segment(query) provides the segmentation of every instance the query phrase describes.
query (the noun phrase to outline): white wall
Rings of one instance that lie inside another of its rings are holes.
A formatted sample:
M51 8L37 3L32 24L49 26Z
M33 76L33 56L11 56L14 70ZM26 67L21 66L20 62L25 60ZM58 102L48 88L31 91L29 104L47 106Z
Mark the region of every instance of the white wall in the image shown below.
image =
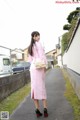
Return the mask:
M60 54L59 56L60 53L61 54L61 47L59 51L58 50L58 64L61 68L62 66L62 58ZM60 41L60 46L61 46L61 42Z
M17 58L18 59L22 59L22 51L18 49L14 51L12 51L12 54L16 54Z
M69 68L75 71L80 74L80 24L77 30L73 40L67 52L64 54L63 59L63 64L66 64L68 68Z
M61 56L58 56L58 64L61 68L62 66L62 61Z
M11 50L0 47L0 54L3 54L7 56L10 56L10 51Z

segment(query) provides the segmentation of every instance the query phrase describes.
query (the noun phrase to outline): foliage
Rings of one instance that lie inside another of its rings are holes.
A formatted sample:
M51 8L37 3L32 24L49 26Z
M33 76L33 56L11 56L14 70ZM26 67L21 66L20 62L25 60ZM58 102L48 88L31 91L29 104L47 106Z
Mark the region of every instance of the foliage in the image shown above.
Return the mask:
M55 58L54 60L54 64L55 66L58 62Z
M73 11L68 15L67 19L70 24L74 18L75 19L77 20L78 15L80 11L80 7L77 7L75 11Z
M78 19L78 15L80 11L80 7L77 7L75 11L73 11L68 15L67 19L69 24L66 24L63 26L63 30L68 30L68 33L67 31L64 35L63 33L61 44L62 44L62 55L64 53L68 45L70 40L75 27L76 23Z
M67 32L63 34L61 43L62 49L62 54L63 54L67 47L68 43L68 38L67 40L68 36L68 32Z
M72 27L71 26L70 24L66 24L63 26L63 30L68 30Z
M62 69L63 75L65 79L66 83L66 90L64 94L65 96L68 100L72 106L74 114L74 120L80 120L80 101L77 96L70 82L70 79L68 74L66 70Z
M0 103L0 111L9 111L10 114L12 114L12 113L23 100L29 93L30 91L30 84L26 84L26 85L13 93L2 101Z
M68 44L70 40L73 32L76 25L77 20L75 19L73 19L71 23L71 27L68 33L68 39L67 37L68 42Z

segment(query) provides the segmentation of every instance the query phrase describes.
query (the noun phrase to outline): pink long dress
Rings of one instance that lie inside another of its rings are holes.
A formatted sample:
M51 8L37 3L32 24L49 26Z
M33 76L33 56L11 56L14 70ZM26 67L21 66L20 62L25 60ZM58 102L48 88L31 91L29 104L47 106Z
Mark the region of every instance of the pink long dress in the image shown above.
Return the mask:
M35 65L34 64L35 59L39 58L45 61L46 65L47 64L47 60L45 54L44 49L41 44L39 40L38 42L34 42L36 43L34 44L32 49L33 51L33 55L32 57L29 53L28 61L31 63L30 70L31 84L31 98L34 99L40 99L38 100L43 99L47 99L47 97L45 85L45 72L44 68L36 69Z

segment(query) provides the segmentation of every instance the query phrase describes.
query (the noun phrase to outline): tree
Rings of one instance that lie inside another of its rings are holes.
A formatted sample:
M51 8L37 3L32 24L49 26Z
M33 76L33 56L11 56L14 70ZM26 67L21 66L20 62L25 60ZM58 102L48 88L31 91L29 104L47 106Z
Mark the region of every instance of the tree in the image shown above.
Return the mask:
M68 43L68 38L67 40L68 36L68 32L64 33L62 36L61 44L62 48L61 46L62 50L61 49L62 53L63 55L65 50L66 50Z
M70 24L66 24L63 26L63 30L68 30L72 27L71 26Z
M75 11L73 11L68 15L67 19L70 24L72 20L75 19L77 20L78 16L80 12L80 7L77 7Z
M63 30L68 30L68 33L67 31L64 35L63 33L62 40L62 44L61 42L62 46L62 55L64 53L67 48L68 45L71 38L73 32L78 18L80 11L80 7L77 7L75 11L73 11L69 14L67 18L68 22L68 24L66 24L63 26Z

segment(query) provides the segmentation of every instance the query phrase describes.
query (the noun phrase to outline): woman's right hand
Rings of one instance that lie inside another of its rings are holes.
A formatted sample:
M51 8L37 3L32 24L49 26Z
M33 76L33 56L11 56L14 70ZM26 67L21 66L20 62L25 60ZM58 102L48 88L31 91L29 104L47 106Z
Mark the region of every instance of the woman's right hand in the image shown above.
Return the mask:
M46 68L44 66L44 72L46 72Z

